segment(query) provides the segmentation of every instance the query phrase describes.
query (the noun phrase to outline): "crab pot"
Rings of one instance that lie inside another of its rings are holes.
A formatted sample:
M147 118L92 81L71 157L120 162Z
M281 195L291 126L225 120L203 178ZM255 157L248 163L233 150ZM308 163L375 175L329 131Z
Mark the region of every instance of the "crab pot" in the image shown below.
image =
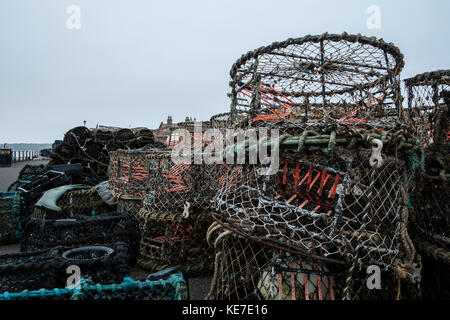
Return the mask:
M23 229L26 222L29 218L25 209L23 200L19 192L0 192L0 244L5 244L17 242L19 241L22 234Z
M210 300L342 300L349 299L345 293L348 266L344 264L328 261L324 255L312 256L299 251L285 250L246 236L235 230L228 229L218 224L212 224L208 231L208 244L215 247L215 256L214 273L211 283L210 290L206 298ZM399 285L398 279L384 269L380 270L380 283L377 289L369 289L367 285L371 272L367 271L367 265L361 265L353 272L350 293L351 298L357 300L382 300L405 299L418 299L419 291L406 280L401 280Z
M214 217L221 222L229 224L247 236L280 247L319 255L350 266L377 264L382 270L406 269L402 275L413 273L413 263L417 258L415 250L407 231L408 208L409 160L412 156L416 157L414 139L405 135L405 143L400 146L386 132L370 133L365 129L347 131L346 127L337 127L332 133L318 130L310 131L306 139L302 133L279 141L279 166L268 175L260 174L268 166L263 164L230 166L226 179L214 200ZM381 154L379 142L384 146Z
M227 166L224 164L207 164L203 162L200 164L195 164L195 155L192 155L190 163L175 163L170 152L160 154L154 159L153 166L149 173L148 185L144 200L144 205L147 210L155 212L161 212L173 214L183 214L186 212L208 212L212 201L218 189L224 182Z
M224 233L215 239L215 258L214 273L210 290L206 299L215 300L328 300L339 299L340 295L339 288L335 285L340 274L331 272L323 262L314 260L271 247L238 235L225 229L220 229Z
M448 182L437 179L427 179L423 178L415 184L412 198L412 202L414 210L413 215L413 219L411 225L416 235L429 242L435 246L447 251L447 254L450 254L450 225L448 214L450 209L448 201L448 196L450 192ZM447 259L443 258L438 260L445 262L450 266L450 255ZM433 252L426 253L433 258Z
M399 74L404 65L403 56L398 48L391 44L375 38L344 34L338 35L325 33L317 36L308 36L294 39L290 38L282 42L275 42L267 46L256 49L245 54L234 63L230 71L231 101L231 117L233 122L241 118L239 126L276 126L288 123L303 123L308 124L326 121L330 123L375 121L394 122L404 118L400 103Z
M411 201L413 209L411 216L412 218L409 227L414 243L422 257L423 274L422 279L423 297L429 299L450 299L450 291L448 289L450 285L450 231L448 194L450 193L448 182L442 179L445 171L440 166L434 167L426 165L431 162L425 161L425 172L416 181L411 193ZM437 175L430 175L434 173Z
M426 147L435 143L442 145L448 141L448 135L449 129L448 125L449 119L448 114L448 110L450 95L450 70L437 70L439 71L427 72L405 80L405 84L407 92L408 108L408 114L417 135Z
M108 153L122 148L127 149L136 149L156 145L151 133L148 129L142 128L136 128L136 130L125 128L104 127L102 126L92 130L84 127L78 127L73 129L66 133L63 143L55 147L51 154L50 165L68 164L79 163L83 166L83 181L88 184L95 184L107 180L107 172L110 161Z
M159 158L164 151L157 149L150 150L118 150L110 153L110 160L108 185L115 197L119 199L130 200L142 200L147 187L149 177L149 173L157 167Z
M223 129L228 128L232 126L231 121L231 113L229 112L225 113L222 113L214 115L210 118L211 129L212 128L219 129Z
M92 134L95 142L99 142L105 145L109 143L114 140L114 135L113 131L109 130L106 128L97 128L92 131Z
M186 280L184 278L182 272L175 268L170 268L158 273L148 275L146 279L140 280L135 280L129 277L124 277L122 282L113 284L97 283L87 279L81 279L79 288L67 288L43 289L35 291L28 291L16 293L12 293L6 292L0 293L0 300L186 300L189 298Z
M448 141L449 131L450 70L438 70L417 75L405 81L408 97L408 106L409 116L413 127L422 144L425 148L423 165L411 190L411 199L413 209L412 220L409 226L414 242L423 258L423 274L422 285L424 298L448 298L450 294L448 289L450 266L450 222L448 218L449 207L448 198L449 191L448 180L450 176L448 169L450 162L450 150Z
M171 266L181 265L188 275L198 275L210 273L212 269L213 261L213 256L212 251L207 245L205 236L207 228L211 223L212 218L206 214L191 214L187 217L171 214L150 212L144 209L139 212L141 224L141 239L139 257L137 261L138 266L150 271L158 271Z
M66 271L67 267L73 265L77 265L80 269L82 278L88 278L95 282L107 283L121 281L124 276L128 274L128 250L127 245L119 242L111 245L99 245L79 248L63 247L56 247L48 250L20 253L9 254L0 256L0 292L20 292L24 290L33 290L59 288L65 288L68 275Z
M18 188L32 181L35 177L44 173L45 173L46 169L44 165L30 165L26 164L20 171L17 180L12 184L8 187L8 191L13 192L13 191L17 191Z
M130 214L113 212L113 213L93 217L83 216L54 220L31 220L26 226L21 241L21 251L33 251L47 249L57 246L82 246L91 245L97 243L111 243L121 241L128 245L130 252L130 259L134 259L137 254L137 249L139 244L138 233L138 224L136 219Z
M47 191L36 204L32 215L30 219L43 220L49 220L62 219L80 216L96 216L109 213L115 209L115 204L109 204L100 196L98 187L91 187L87 185L66 185Z
M18 191L22 192L22 195L27 202L33 202L37 201L44 192L50 189L70 183L70 177L63 172L56 171L52 170L48 170L43 174L38 176L28 183L18 188Z

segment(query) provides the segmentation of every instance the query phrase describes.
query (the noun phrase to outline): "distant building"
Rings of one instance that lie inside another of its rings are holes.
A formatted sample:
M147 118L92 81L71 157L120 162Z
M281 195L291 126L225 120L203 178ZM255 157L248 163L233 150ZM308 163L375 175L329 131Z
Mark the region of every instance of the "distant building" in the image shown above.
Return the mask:
M163 143L167 146L173 146L177 143L179 139L179 135L171 133L175 130L179 128L179 124L173 122L172 116L168 116L166 123L162 122L161 123L158 129L157 129L153 131L155 139L156 140ZM188 116L185 119L185 123L187 122L191 122L196 121L196 119Z

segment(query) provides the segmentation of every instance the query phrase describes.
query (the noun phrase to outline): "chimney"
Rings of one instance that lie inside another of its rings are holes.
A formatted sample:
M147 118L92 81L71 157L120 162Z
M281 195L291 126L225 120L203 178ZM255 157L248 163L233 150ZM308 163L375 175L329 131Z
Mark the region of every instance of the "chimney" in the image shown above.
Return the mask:
M168 127L172 127L172 116L168 116L167 121L167 125Z

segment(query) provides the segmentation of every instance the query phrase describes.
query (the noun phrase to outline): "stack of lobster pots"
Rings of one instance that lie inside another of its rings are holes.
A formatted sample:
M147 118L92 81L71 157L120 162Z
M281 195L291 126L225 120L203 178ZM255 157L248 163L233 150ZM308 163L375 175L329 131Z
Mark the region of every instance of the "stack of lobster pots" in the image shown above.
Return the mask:
M300 299L305 300L350 299L414 299L420 296L420 279L421 259L408 232L410 198L409 193L421 161L422 145L402 104L400 74L404 64L402 53L396 46L379 39L347 34L309 36L273 43L244 54L231 68L231 109L227 120L222 115L215 117L228 128L243 130L245 139L225 149L224 157L243 155L244 162L229 164L212 204L211 211L214 222L207 231L207 242L215 251L214 273L207 299Z
M146 270L155 272L171 266L181 266L187 275L194 276L211 274L213 266L213 251L206 243L206 231L213 221L210 214L211 206L211 200L216 193L218 184L216 182L220 177L220 172L215 165L199 164L194 162L194 154L182 162L177 162L173 156L173 148L162 148L127 150L120 150L110 153L109 186L112 190L113 194L118 200L118 212L132 212L140 222L140 244L137 265ZM208 122L202 124L199 134L194 134L194 122L187 122L177 125L177 130L183 129L193 144L192 138L202 142L202 133L210 127ZM167 145L174 147L180 142L180 133L174 130L169 137L174 142Z
M415 181L410 190L412 207L411 212L412 218L409 228L415 244L423 259L422 282L423 294L424 298L441 299L450 299L450 293L450 225L448 196L450 192L448 182L450 175L449 115L450 95L450 70L439 70L420 74L405 80L407 95L409 117L423 148L423 157Z

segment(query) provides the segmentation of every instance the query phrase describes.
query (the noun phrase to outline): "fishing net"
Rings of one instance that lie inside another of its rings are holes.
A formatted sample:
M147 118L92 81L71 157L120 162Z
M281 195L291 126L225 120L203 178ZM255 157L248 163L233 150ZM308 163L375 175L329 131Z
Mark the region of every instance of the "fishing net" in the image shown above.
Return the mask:
M70 218L64 218L56 220L31 220L25 227L21 241L21 251L33 251L51 248L57 246L85 246L100 243L112 243L120 241L126 243L128 247L130 259L136 258L139 242L139 230L137 220L131 215L127 213L118 213L114 212L105 215L89 217L90 216L77 216Z
M139 255L137 262L138 266L151 271L156 271L164 269L168 267L178 265L182 266L186 273L190 275L199 275L208 273L212 271L213 261L213 253L206 243L206 231L212 220L211 216L204 213L191 213L188 217L174 214L150 212L142 208L139 214L141 225L141 239Z
M38 290L42 288L48 289L57 288L65 288L69 274L65 272L70 265L77 265L80 269L82 278L90 279L95 282L105 283L121 281L124 276L128 274L128 249L126 244L119 242L111 245L104 244L95 246L77 248L63 247L56 247L49 250L3 255L0 256L0 291L17 292L25 290Z
M321 122L341 123L350 122L364 123L368 121L391 123L404 117L400 103L399 74L404 64L403 56L397 47L379 40L358 35L337 35L325 33L319 36L307 36L275 43L249 52L241 57L231 68L231 111L232 121L236 122L237 115L246 115L238 126L270 126L302 123L306 125Z
M112 284L96 283L90 280L82 279L79 288L42 289L35 291L28 291L17 293L0 292L0 300L186 300L189 298L186 280L184 278L182 273L177 269L172 268L156 274L150 274L145 280L135 280L129 277L124 277L122 282Z
M25 209L25 205L23 200L19 192L0 192L0 244L6 244L11 243L18 242L21 236L26 222L29 218Z

